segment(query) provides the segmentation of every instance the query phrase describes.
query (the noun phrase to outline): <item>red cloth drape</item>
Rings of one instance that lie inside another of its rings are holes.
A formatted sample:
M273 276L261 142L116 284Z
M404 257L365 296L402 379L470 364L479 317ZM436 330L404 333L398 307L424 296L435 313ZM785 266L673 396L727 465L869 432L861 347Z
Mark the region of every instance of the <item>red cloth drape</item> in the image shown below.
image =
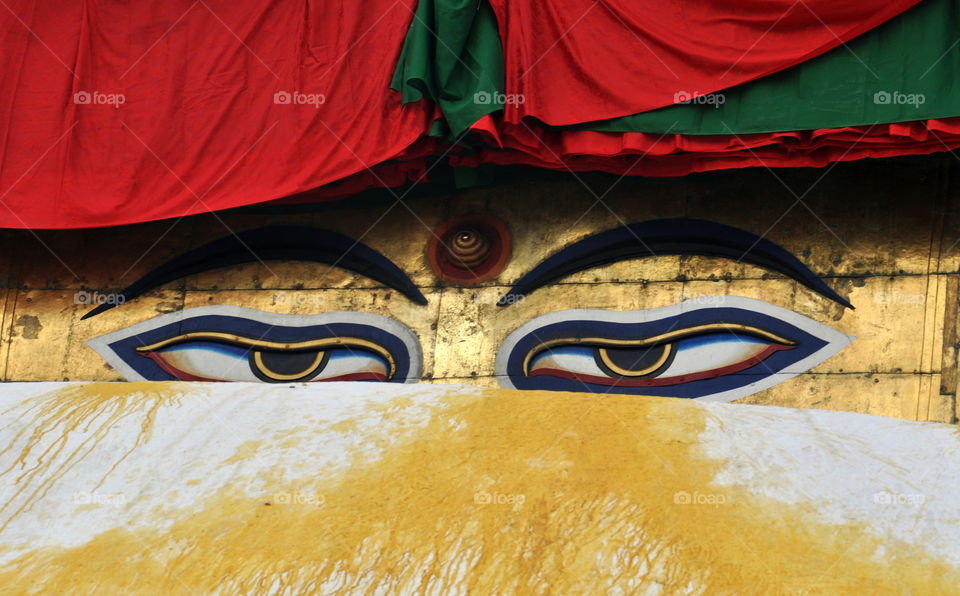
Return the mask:
M362 2L277 2L273 0L169 0L165 2L7 0L0 16L0 227L56 228L102 226L166 218L272 200L340 180L398 155L428 131L434 111L423 102L401 108L400 96L388 88L417 0L366 0ZM383 175L397 181L397 171Z
M484 163L507 165L522 164L558 170L583 171L595 170L619 174L651 176L681 176L696 172L749 167L822 167L832 162L911 155L922 155L960 148L960 117L947 119L806 131L736 135L667 135L640 133L615 133L545 129L525 124L493 123L488 119L477 131L484 135L493 127L505 150L486 149L467 155L457 155L450 160L453 165L475 167Z
M526 114L550 123L596 120L666 105L677 91L704 93L758 77L820 53L900 12L917 1L876 2L831 0L676 3L570 0L545 3L493 0L504 36L508 94L524 93L524 104L508 102L506 114L483 118L472 127L490 146L476 150L447 146L427 135L439 112L426 100L401 107L401 96L388 88L417 0L369 0L363 3L258 0L72 1L6 0L0 14L0 228L80 228L148 221L277 200L296 201L342 198L368 188L426 179L428 156L449 155L452 165L512 164L657 176L752 166L820 166L839 160L930 153L960 147L960 119L775 134L704 136L623 134L543 128Z
M557 126L625 116L673 104L680 94L707 94L771 74L817 56L903 12L920 0L719 0L710 2L649 0L490 0L496 13L505 51L506 92L523 98L505 106L505 119L515 124L526 115Z

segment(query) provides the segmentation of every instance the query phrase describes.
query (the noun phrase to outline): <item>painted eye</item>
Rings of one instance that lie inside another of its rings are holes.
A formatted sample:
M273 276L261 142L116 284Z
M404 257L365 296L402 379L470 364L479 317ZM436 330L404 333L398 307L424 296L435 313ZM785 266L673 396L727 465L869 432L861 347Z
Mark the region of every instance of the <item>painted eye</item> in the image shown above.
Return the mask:
M256 382L363 381L417 382L421 374L421 354L416 335L399 322L378 315L346 312L304 316L280 315L231 306L200 307L164 316L90 340L89 344L129 380L245 381Z
M396 372L391 354L376 344L359 338L339 337L293 343L273 342L221 333L196 332L177 336L152 345L135 348L138 353L153 360L162 369L180 380L203 381L299 382L312 381L386 381L392 379Z
M679 384L737 373L757 365L776 352L795 348L795 343L760 330L739 325L717 324L698 326L694 328L666 334L671 337L629 341L610 341L602 338L580 339L557 339L532 356L527 371L528 376L557 376L599 385L639 387L653 387Z
M734 297L716 297L705 305L688 303L647 311L621 312L577 310L556 312L535 319L508 336L497 357L497 374L502 385L515 388L624 393L730 401L764 389L812 368L847 345L853 338L796 313L760 301Z

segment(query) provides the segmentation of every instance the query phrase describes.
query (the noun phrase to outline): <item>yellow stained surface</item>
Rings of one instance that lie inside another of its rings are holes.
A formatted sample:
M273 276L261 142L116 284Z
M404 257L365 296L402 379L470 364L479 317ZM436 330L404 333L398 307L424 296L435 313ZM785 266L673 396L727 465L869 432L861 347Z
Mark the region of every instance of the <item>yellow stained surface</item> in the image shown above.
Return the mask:
M271 502L271 497L249 494L253 478L239 478L193 509L177 514L168 530L111 528L83 546L67 549L42 548L29 552L0 571L0 586L9 593L236 593L253 591L395 593L638 593L647 589L669 593L902 593L943 594L960 585L957 571L918 547L887 543L881 556L879 540L858 525L827 525L817 515L815 502L790 506L751 495L747 489L715 485L712 480L723 463L706 458L697 440L706 423L702 409L688 402L651 398L486 390L468 395L451 391L435 403L427 425L384 437L362 437L387 449L377 457L354 452L347 471L332 476L320 468L308 478L272 484L273 492L293 494L302 483L321 481L321 493L303 502ZM35 438L50 430L106 424L112 416L142 416L141 444L149 441L156 408L178 398L151 385L100 385L73 387L40 404L26 426ZM399 397L377 411L385 417L384 433L405 402ZM241 446L231 461L254 461L259 447L251 442ZM55 478L64 468L35 470L36 475ZM680 503L684 493L707 503ZM354 428L347 418L338 426ZM91 440L104 440L99 430Z
M138 383L97 383L60 390L53 399L36 398L24 412L0 411L0 431L15 429L14 438L8 445L0 445L0 455L6 455L21 438L28 437L26 447L18 454L12 466L0 471L0 478L5 489L0 508L0 535L2 540L3 531L17 514L37 504L65 472L91 452L99 442L105 440L113 427L122 419L133 416L141 420L141 431L132 448L120 454L113 465L96 483L94 491L118 464L151 438L157 412L161 407L177 405L181 391L157 391L161 384L142 382ZM74 434L90 433L78 446L69 446ZM47 465L29 465L34 456ZM22 503L15 509L10 505L17 501ZM195 398L200 397L200 390L196 390Z

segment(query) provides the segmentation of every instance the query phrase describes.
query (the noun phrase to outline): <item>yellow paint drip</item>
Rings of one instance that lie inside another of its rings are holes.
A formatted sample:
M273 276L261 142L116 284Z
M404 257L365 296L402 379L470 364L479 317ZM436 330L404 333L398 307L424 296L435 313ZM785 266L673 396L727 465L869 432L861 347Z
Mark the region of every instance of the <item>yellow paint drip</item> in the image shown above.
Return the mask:
M926 594L947 593L958 586L957 571L918 548L887 543L884 557L876 555L880 542L859 526L822 524L810 506L788 506L749 495L747 491L711 484L721 463L705 459L698 449L698 436L705 424L703 410L679 400L489 390L478 396L450 393L435 407L428 426L395 439L384 455L373 459L356 454L350 470L324 482L318 500L297 503L250 497L242 481L225 488L198 513L185 511L167 532L110 529L77 549L35 549L0 571L0 585L12 592L145 593L357 592L498 593L634 593L657 587L665 593L872 593L892 591ZM60 408L56 414L72 424L82 419L82 413ZM314 477L301 479L313 486L327 471L318 469ZM381 412L389 418L401 407L395 402ZM715 503L682 503L684 495ZM236 458L255 457L250 444ZM295 494L297 482L275 489Z
M41 395L0 413L0 419L5 421L0 430L19 429L11 442L0 450L0 456L26 440L13 464L0 472L0 482L13 489L0 504L0 535L14 517L31 508L65 474L95 448L122 419L133 416L141 418L140 432L133 446L119 456L110 469L97 481L92 490L96 490L113 469L135 449L150 439L157 411L163 406L176 404L181 392L174 389L175 384L142 383L94 383L72 386L50 394ZM78 445L69 444L76 434L84 436ZM11 503L19 503L14 509Z

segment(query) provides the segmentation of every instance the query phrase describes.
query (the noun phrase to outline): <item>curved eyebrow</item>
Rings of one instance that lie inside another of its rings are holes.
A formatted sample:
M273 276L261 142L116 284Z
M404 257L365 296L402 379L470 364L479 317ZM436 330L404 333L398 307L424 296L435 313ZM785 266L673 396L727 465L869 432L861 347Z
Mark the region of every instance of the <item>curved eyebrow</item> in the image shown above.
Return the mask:
M164 284L187 276L227 266L271 260L289 260L315 262L343 268L367 277L399 291L417 304L426 305L427 300L406 274L385 256L373 249L349 237L330 231L294 226L272 226L245 231L210 242L181 255L152 270L119 293L117 297L122 299L101 304L83 316L81 320L92 317Z
M762 267L788 276L815 292L853 310L852 305L832 289L791 253L776 244L744 230L704 220L677 218L634 223L592 235L556 252L518 280L511 289L498 303L501 307L513 303L515 299L565 276L594 267L630 259L654 257L664 255L697 255L726 258Z

